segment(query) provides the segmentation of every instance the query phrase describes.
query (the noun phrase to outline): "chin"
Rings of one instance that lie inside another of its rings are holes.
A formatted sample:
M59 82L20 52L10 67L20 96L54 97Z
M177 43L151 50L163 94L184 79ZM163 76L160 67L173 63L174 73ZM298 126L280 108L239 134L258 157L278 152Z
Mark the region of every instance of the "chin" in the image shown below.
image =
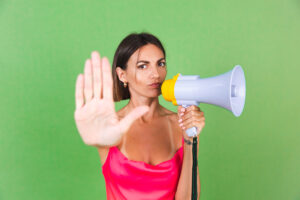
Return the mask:
M141 94L143 96L150 98L155 98L159 97L162 93L161 94L161 89L145 89L138 94Z
M151 98L155 98L160 96L161 94L161 92L157 92L155 93L151 93L150 96L148 92L148 96Z

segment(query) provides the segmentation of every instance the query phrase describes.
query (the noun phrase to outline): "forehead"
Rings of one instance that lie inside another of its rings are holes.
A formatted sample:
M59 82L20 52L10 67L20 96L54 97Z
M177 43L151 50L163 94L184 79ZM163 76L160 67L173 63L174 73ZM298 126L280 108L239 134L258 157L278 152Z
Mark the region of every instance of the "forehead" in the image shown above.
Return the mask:
M164 57L163 51L158 47L156 45L150 44L148 44L141 47L133 53L129 60L129 62L136 62L140 60L146 60L151 62L151 61L155 62L159 59Z

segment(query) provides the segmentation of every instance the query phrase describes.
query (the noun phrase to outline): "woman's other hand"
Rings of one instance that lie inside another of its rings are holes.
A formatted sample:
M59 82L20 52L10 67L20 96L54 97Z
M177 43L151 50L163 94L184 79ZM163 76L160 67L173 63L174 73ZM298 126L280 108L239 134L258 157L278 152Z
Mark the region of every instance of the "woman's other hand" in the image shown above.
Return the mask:
M112 146L118 144L121 140L123 134L127 132L133 122L138 118L147 112L149 108L146 106L141 106L136 108L120 121L116 113L113 98L113 85L111 69L108 59L106 57L100 58L100 54L94 50L91 55L91 59L86 59L84 70L84 74L78 74L76 82L76 88L75 95L76 109L74 113L75 122L80 135L85 144L93 146Z
M204 114L200 109L198 106L192 105L187 108L181 107L183 106L178 106L178 112L179 122L178 120L179 125L183 131L184 133L184 138L187 139L191 140L192 138L187 135L185 131L190 128L192 127L196 127L197 129L197 138L205 125L205 119Z

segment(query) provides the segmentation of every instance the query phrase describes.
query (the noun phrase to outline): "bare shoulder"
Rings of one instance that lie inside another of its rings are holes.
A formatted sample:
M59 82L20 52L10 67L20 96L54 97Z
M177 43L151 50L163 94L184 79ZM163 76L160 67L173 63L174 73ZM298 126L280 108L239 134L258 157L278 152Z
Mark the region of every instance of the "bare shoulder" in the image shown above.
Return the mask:
M179 118L178 117L177 113L167 109L167 108L162 107L165 113L165 114L171 122L177 122Z

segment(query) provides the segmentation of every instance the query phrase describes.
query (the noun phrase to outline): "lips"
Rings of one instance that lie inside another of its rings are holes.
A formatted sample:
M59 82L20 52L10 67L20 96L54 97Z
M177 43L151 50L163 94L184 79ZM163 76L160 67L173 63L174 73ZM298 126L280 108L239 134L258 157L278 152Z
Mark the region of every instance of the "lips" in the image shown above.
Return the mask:
M158 82L156 83L154 83L150 84L151 87L156 88L160 87L160 83Z
M161 83L156 82L158 83L153 83L150 85L159 85Z

